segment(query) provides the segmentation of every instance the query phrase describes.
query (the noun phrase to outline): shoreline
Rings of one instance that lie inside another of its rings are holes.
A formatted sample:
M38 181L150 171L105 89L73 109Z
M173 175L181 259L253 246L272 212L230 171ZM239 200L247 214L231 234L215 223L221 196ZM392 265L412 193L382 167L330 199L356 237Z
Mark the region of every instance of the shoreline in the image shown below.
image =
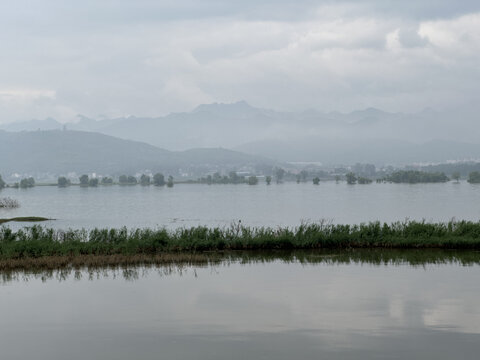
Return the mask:
M156 229L129 229L57 230L36 225L15 230L0 225L0 267L23 266L48 266L55 264L63 266L67 263L92 264L99 262L125 264L145 262L160 263L171 262L208 261L222 257L225 252L238 252L314 250L388 250L397 249L430 250L434 249L455 250L480 250L480 222L462 221L451 221L447 223L430 223L410 221L389 224L377 222L357 225L338 225L326 223L315 223L303 224L295 228L255 228L238 225L222 228L197 227L168 230L164 228Z

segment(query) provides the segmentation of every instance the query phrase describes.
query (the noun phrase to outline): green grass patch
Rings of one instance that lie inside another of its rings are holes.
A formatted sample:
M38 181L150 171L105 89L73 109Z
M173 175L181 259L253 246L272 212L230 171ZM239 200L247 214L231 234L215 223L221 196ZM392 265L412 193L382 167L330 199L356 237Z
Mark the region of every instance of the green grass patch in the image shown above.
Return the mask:
M393 249L480 249L480 223L464 221L443 223L431 223L410 221L389 224L376 222L357 225L341 225L321 223L303 224L295 228L271 228L265 227L255 228L237 225L224 228L195 227L178 229L170 231L166 229L138 229L130 230L126 228L114 229L70 230L65 231L46 228L36 225L18 230L13 230L7 227L0 227L0 259L11 259L34 258L50 256L111 255L149 255L184 252L195 253L210 251L321 249L372 249L376 248ZM49 219L28 217L20 221L43 221Z

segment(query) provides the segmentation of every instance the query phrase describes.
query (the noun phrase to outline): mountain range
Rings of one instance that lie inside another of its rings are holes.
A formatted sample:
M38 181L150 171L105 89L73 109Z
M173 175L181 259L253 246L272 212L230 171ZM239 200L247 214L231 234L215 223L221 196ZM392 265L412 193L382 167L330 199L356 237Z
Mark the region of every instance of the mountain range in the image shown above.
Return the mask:
M437 162L480 158L480 147L476 129L478 121L474 111L464 109L439 112L429 109L416 113L392 113L373 108L347 113L331 112L327 113L311 110L296 112L283 112L253 107L243 101L230 104L214 104L200 105L191 112L173 113L166 116L152 118L135 116L98 120L79 115L76 123L62 124L53 119L33 120L28 122L7 124L0 127L9 131L65 129L100 133L127 140L140 141L160 148L178 151L194 148L227 148L258 156L268 157L280 161L305 162L320 162L326 164L352 164L358 162L401 165L416 162Z

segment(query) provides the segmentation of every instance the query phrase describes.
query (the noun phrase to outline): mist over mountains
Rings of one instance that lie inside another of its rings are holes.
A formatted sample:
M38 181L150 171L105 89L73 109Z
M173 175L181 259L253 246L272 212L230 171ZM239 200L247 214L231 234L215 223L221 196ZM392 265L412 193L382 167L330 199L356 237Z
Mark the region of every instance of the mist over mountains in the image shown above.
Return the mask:
M12 132L0 131L0 172L5 175L14 173L27 174L43 174L48 173L58 175L71 172L82 173L94 173L106 175L134 174L140 171L163 172L167 174L177 175L184 174L190 175L223 169L238 169L244 167L254 168L265 166L272 167L275 163L271 160L230 150L218 148L191 149L184 151L169 151L144 143L115 138L107 135L92 132L49 130L43 131L32 131Z
M480 158L480 145L475 131L477 118L474 111L470 109L440 112L429 109L413 114L387 112L372 108L344 114L336 112L324 113L313 110L298 112L283 112L253 107L243 101L230 104L216 104L200 105L191 112L175 113L156 118L128 117L98 120L79 115L77 123L62 124L51 118L4 125L0 127L8 131L25 131L63 129L99 133L127 140L140 141L169 151L182 151L194 148L227 148L257 156L267 157L279 161L302 162L319 162L325 164L353 164L359 162L367 162L379 165L390 164L398 165L419 162L443 162L449 160L467 160Z

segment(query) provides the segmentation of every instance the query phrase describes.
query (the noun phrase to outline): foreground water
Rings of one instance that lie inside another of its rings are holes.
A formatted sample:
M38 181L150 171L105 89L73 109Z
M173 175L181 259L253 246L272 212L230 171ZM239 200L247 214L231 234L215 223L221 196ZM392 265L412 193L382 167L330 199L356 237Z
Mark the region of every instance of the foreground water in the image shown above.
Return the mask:
M480 348L480 289L478 282L480 274L480 254L447 252L392 252L372 251L347 253L321 253L313 252L282 255L274 254L235 257L231 260L205 266L178 266L151 268L76 270L34 274L20 273L2 274L4 281L0 287L0 351L2 359L292 359L477 359Z
M348 186L344 183L325 182L316 187L310 183L300 184L292 183L250 186L246 185L204 185L182 184L170 189L165 187L117 186L90 188L71 187L67 188L47 187L37 187L30 189L3 189L0 196L16 198L22 206L17 210L0 210L0 218L23 216L39 216L57 219L43 224L48 227L66 228L123 227L166 227L171 228L200 225L215 226L227 226L240 220L244 224L252 226L297 226L303 221L317 221L324 219L337 223L358 223L378 220L388 222L409 220L447 221L453 218L476 221L480 220L480 186L466 183L422 184L377 184ZM16 224L8 224L12 227L24 226Z

